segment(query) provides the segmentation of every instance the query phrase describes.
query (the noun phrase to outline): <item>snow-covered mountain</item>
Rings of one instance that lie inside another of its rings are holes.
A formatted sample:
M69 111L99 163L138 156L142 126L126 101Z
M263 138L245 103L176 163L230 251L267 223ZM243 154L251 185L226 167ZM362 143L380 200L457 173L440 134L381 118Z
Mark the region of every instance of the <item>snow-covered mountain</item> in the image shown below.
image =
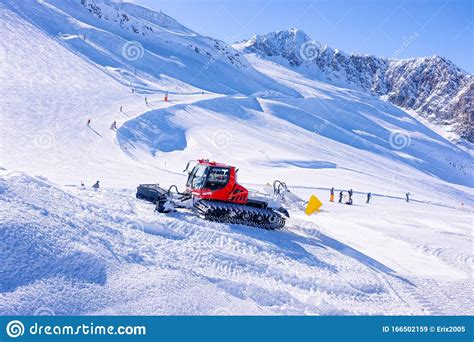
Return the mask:
M426 118L435 123L449 126L462 137L474 142L474 109L473 105L474 83L474 77L459 68L445 58L438 56L398 60L390 58L378 58L370 55L348 54L336 49L322 45L318 42L313 40L302 31L297 29L291 29L256 36L233 46L245 53L256 53L261 57L282 62L304 73L337 85L345 85L362 89L376 95L386 95L388 100L398 106L415 111Z
M180 91L194 92L204 89L210 92L251 94L265 88L276 87L275 91L290 92L292 91L279 86L254 70L236 50L224 42L197 34L163 13L132 4L105 0L58 0L44 1L28 0L20 1L2 1L3 6L10 9L34 25L42 29L56 41L101 67L111 76L125 84L139 88L156 87L160 90L173 92ZM222 82L231 78L234 82Z
M217 40L199 35L164 14L131 4L108 1L54 0L0 0L0 289L0 315L59 314L198 314L289 314L327 315L334 314L472 314L472 224L474 179L470 152L452 143L413 114L343 80L314 77L302 63L298 68L283 64L284 57L261 58L252 53L242 53ZM136 186L143 182L183 188L187 177L182 171L189 159L207 158L239 167L239 184L261 191L276 178L286 182L293 193L305 200L313 193L324 202L321 213L308 217L298 207L289 207L291 217L282 231L267 231L245 226L204 221L188 212L157 214L151 204L135 199ZM328 202L330 187L340 191L354 190L354 206ZM360 67L377 69L382 61L375 58ZM300 32L294 48L308 40ZM372 193L371 203L365 203L368 191ZM370 72L364 82L371 88ZM411 193L410 204L405 201L405 193ZM291 40L282 40L291 51ZM99 179L100 189L90 188Z

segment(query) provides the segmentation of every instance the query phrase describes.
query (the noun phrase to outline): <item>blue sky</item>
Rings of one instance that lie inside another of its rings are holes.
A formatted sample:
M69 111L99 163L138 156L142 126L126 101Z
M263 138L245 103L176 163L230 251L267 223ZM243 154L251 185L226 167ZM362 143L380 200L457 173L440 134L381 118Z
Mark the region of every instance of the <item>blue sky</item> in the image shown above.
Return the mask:
M303 30L312 38L330 46L348 52L356 52L380 56L404 58L438 54L446 57L468 72L473 73L474 0L415 0L411 1L393 0L385 1L365 0L361 1L297 0L233 0L135 0L135 2L157 10L161 10L174 18L184 25L202 34L218 38L230 43L248 38L253 35L295 27Z

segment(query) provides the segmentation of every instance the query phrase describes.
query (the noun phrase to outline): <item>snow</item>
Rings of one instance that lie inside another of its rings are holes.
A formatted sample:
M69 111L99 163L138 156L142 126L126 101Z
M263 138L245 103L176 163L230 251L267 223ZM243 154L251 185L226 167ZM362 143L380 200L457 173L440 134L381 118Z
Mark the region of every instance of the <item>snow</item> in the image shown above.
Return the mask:
M221 314L465 314L470 312L471 267L470 214L454 208L437 207L435 214L432 205L425 203L406 203L402 200L375 196L370 206L361 205L363 194L355 195L356 207L325 203L325 209L315 220L294 212L286 229L276 233L248 227L207 222L185 213L157 217L152 206L133 197L133 190L60 187L36 177L3 171L1 181L2 252L3 268L7 277L2 278L1 314L32 314L38 307L47 307L59 314L212 314L219 309ZM301 194L314 192L323 199L327 191L295 189Z
M350 86L329 84L283 64L251 54L241 54L217 41L197 34L166 15L131 4L87 0L86 4L100 7L100 18L76 1L0 1L0 85L0 203L0 315L29 315L44 307L56 314L219 315L447 314L472 314L472 246L473 182L471 150L455 145L411 113ZM313 193L325 203L320 213L307 217L298 205L289 205L291 217L283 230L275 232L205 221L185 212L163 215L155 213L153 205L135 199L135 187L142 183L176 184L182 190L186 179L182 171L189 159L206 158L238 166L240 184L261 191L276 178L286 182L293 193L305 201ZM354 206L328 202L330 187L342 190L354 189ZM136 41L144 47L143 57L135 61L126 60L120 51L127 41ZM212 59L194 51L195 46L217 58ZM99 190L90 188L97 179L102 183ZM369 190L373 195L370 205L364 202ZM413 194L410 203L405 203L405 192ZM117 131L109 128L117 120ZM130 19L121 23L122 13ZM163 99L169 90L169 102Z
M437 125L453 132L449 137L452 141L458 141L462 144L472 142L473 137L472 114L472 98L474 83L474 77L456 66L445 58L438 56L400 60L353 53L349 54L320 44L313 40L300 30L290 29L260 35L233 45L240 52L256 54L260 58L296 71L295 74L303 74L308 78L367 92L373 95L380 95L392 103L417 112L422 117ZM294 80L298 85L302 89L300 80Z

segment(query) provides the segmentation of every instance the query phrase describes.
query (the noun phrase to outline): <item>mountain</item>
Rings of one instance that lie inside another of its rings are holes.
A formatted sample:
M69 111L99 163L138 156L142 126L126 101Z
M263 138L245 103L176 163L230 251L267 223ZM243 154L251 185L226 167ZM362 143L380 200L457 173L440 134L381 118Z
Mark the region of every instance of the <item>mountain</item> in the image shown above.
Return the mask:
M472 260L473 169L470 152L446 139L422 119L359 86L316 76L316 68L285 64L285 57L261 58L252 53L243 53L216 39L200 35L165 14L132 4L108 1L54 0L0 0L0 315L80 314L119 315L332 315L339 314L472 315ZM285 181L294 196L306 201L313 194L324 203L321 212L308 217L296 203L287 203L290 216L283 230L271 231L204 220L187 211L158 215L153 204L135 199L137 184L158 182L165 188L175 185L183 191L187 179L186 162L202 157L238 167L238 182L252 191L264 192L274 180ZM353 206L328 201L331 187L343 195L353 188ZM359 68L378 68L381 60L375 59ZM372 74L367 70L364 81L370 87ZM295 48L308 39L300 33ZM411 202L405 202L405 193L410 192ZM90 187L99 179L100 189ZM369 191L373 199L366 203Z
M255 36L248 40L235 44L236 48L244 53L255 53L262 57L281 62L304 73L337 85L345 85L369 92L374 95L385 96L389 101L398 106L413 110L430 121L441 125L448 126L462 137L472 142L474 141L473 121L474 117L473 97L474 89L474 77L459 68L445 58L438 56L400 60L387 58L380 58L368 55L350 54L322 45L318 42L313 40L298 28Z
M29 22L40 28L56 41L69 49L74 53L85 57L99 67L104 68L108 75L127 85L132 85L138 89L197 92L203 89L209 92L232 94L240 93L249 95L262 89L276 87L275 91L287 92L291 93L291 90L280 87L255 71L237 51L222 41L200 35L180 24L165 14L132 4L105 0L49 0L45 2L33 0L17 1L4 0L3 6L13 11Z

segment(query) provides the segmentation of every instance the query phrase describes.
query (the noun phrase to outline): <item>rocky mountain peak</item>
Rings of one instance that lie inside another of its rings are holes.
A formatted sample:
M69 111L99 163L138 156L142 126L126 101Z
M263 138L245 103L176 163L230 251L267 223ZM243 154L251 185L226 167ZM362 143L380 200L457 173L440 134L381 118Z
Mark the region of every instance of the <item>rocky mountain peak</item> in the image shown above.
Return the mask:
M297 68L302 72L313 76L321 77L327 82L359 89L378 96L386 95L389 101L404 108L414 110L419 114L432 122L443 126L447 126L462 137L474 142L474 131L473 127L474 113L472 102L474 83L474 77L461 69L445 57L437 55L427 57L404 59L395 59L357 54L348 54L340 50L324 46L311 38L301 30L293 28L288 30L278 31L256 36L248 40L235 45L237 49L245 53L254 53L262 57L286 64L290 67Z

